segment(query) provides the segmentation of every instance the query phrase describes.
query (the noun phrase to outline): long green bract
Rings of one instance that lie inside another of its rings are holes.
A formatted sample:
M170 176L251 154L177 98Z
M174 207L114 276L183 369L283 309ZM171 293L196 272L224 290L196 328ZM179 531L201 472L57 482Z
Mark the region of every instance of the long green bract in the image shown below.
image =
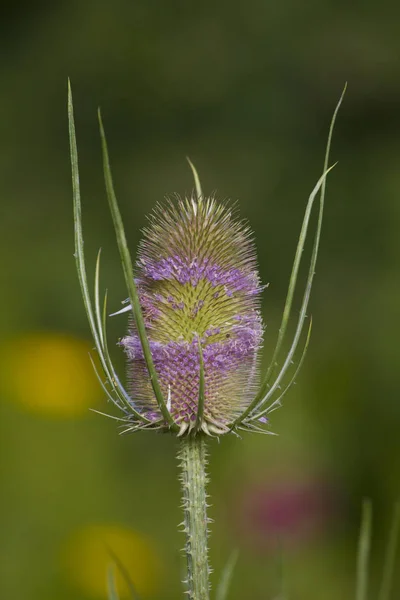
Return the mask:
M132 414L137 419L147 423L151 421L139 413L134 407L133 401L121 383L111 360L108 349L106 325L107 307L107 292L105 293L103 303L103 310L100 309L99 283L100 275L100 250L97 257L95 275L95 288L94 292L95 300L95 314L98 325L99 335L105 362L110 375L109 380L111 383L112 389L116 397L112 398L114 402L123 412Z
M328 164L333 131L337 115L346 90L346 85L334 111L330 126L325 154L323 174L315 187L308 200L293 264L283 314L276 345L267 372L256 396L244 413L231 425L234 427L242 422L256 409L260 409L271 396L271 388L275 391L286 372L297 346L302 330L311 291L319 245L322 224L326 184L326 176L333 167L328 168ZM280 373L270 389L269 382L273 373L285 336L291 312L294 294L300 265L306 239L311 212L316 195L320 190L320 207L313 248L300 317L290 352L291 358L285 361Z
M72 98L70 83L68 81L68 106L69 128L70 150L71 163L74 216L75 248L75 257L79 281L91 331L97 348L101 347L92 308L87 280L84 253L83 244L82 222L79 173L77 147L76 140ZM103 368L106 367L102 360Z
M292 344L286 356L285 360L279 373L274 382L270 387L268 391L261 399L257 399L254 403L257 409L262 408L265 403L267 403L278 388L293 360L303 330L303 326L307 315L307 311L312 288L313 279L315 272L315 267L318 249L319 236L316 236L314 244L307 282L299 315L298 323L295 332ZM322 184L322 180L326 177L327 173L325 173L321 178L313 192L311 201L312 203L319 189Z
M103 160L105 183L109 205L112 216L126 284L138 333L151 383L157 402L163 417L168 424L171 430L175 431L179 429L172 417L168 409L162 393L157 374L155 369L147 336L141 307L133 275L132 263L127 243L122 219L114 190L109 159L107 144L104 129L102 122L100 110L98 114L103 156Z
M101 332L100 321L98 315L98 276L98 266L97 264L95 279L95 313L93 310L87 278L84 251L84 244L82 228L82 218L79 171L78 158L74 117L72 94L70 83L68 80L68 113L70 148L74 217L75 247L75 254L76 266L83 299L91 331L100 360L101 365L107 380L110 384L115 397L111 395L111 392L105 391L113 402L119 406L119 400L124 391L118 389L119 382L113 376L115 372L111 362L104 349L104 339ZM130 405L130 411L140 420L145 422L149 421L143 417Z
M287 354L285 361L280 372L268 392L264 394L265 390L268 386L268 383L263 383L257 395L248 407L232 425L232 428L241 422L256 409L260 409L267 402L278 387L291 363L299 342L308 307L308 303L311 292L318 247L315 242L305 291L299 317L298 323L290 350ZM312 207L315 199L328 173L333 167L332 167L321 176L309 198L304 219L299 241L296 257L299 255L299 262L304 246ZM268 370L272 370L273 360ZM289 319L289 312L285 318Z
M307 352L311 335L312 327L312 319L310 319L310 324L308 330L306 339L302 353L296 369L291 379L284 389L276 399L267 407L257 414L251 415L251 419L256 421L266 414L269 414L281 405L281 402L283 398L290 389L295 382L304 362Z

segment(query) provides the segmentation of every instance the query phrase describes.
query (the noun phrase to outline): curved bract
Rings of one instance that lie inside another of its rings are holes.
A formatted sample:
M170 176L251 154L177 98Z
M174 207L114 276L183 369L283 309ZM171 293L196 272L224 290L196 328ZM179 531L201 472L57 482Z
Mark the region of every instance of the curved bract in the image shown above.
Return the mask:
M307 350L311 331L311 321L298 365L285 385L285 378L293 364L303 333L316 265L322 222L326 180L331 139L335 119L344 95L344 90L333 116L329 133L323 173L309 197L297 247L276 346L269 366L258 390L258 356L262 341L262 321L260 313L260 296L262 289L257 270L254 243L249 227L237 219L230 205L203 196L197 171L189 160L194 177L196 194L188 198L169 201L154 210L140 246L134 271L113 186L104 129L99 115L106 189L116 234L126 286L129 294L128 305L119 312L132 311L128 334L120 342L128 357L129 394L122 386L111 361L106 336L106 298L100 303L99 281L100 253L97 261L93 307L87 281L83 247L78 162L71 91L69 87L69 122L74 208L76 263L86 311L105 379L96 371L107 396L124 414L119 420L126 425L125 431L144 429L162 429L174 432L178 435L203 433L217 435L242 429L270 433L264 426L268 421L267 415L280 405L280 401L294 382ZM293 339L279 369L278 364L290 317L294 293L314 202L319 195L319 212L305 288Z

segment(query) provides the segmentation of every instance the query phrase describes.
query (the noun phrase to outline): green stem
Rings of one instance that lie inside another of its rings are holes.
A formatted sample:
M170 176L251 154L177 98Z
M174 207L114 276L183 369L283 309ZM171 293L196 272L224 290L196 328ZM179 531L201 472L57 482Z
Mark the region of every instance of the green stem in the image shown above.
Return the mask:
M208 480L206 473L207 456L206 451L206 442L204 434L186 435L180 442L179 456L181 469L181 479L183 495L184 521L184 529L186 536L185 552L187 560L187 575L188 597L192 600L209 600L209 581L208 548L207 540L208 536L208 528L206 484Z

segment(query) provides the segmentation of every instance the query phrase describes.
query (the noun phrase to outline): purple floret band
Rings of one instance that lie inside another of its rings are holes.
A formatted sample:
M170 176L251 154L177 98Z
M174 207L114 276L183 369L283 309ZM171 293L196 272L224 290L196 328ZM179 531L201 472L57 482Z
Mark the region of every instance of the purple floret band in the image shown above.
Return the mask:
M232 328L232 336L224 341L206 343L203 348L203 356L206 371L208 367L225 374L236 367L239 362L250 355L259 348L261 340L261 327L256 328L236 326ZM178 361L187 367L187 376L199 371L199 355L198 342L195 338L191 343L183 341L163 343L150 340L150 348L155 366L161 372L170 367L172 362ZM121 344L125 349L129 358L133 360L143 360L143 352L138 334L133 334L122 339ZM210 332L211 335L219 332Z
M212 264L206 257L201 260L196 258L190 261L176 255L155 262L143 264L143 274L154 281L171 280L175 280L181 284L190 284L195 288L201 280L206 280L210 282L213 287L220 286L225 286L230 292L243 292L249 295L255 295L264 289L260 286L256 273L245 274L240 270L236 268L224 268L216 264Z

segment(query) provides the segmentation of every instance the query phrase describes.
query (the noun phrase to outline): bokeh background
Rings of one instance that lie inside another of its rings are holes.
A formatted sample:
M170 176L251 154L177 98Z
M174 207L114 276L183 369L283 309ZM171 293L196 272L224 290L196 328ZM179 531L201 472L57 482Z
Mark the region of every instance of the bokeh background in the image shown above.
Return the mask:
M282 571L292 600L353 598L355 557L362 497L373 500L372 592L376 591L392 508L400 493L399 313L400 193L400 49L398 5L391 0L380 2L211 1L187 2L152 0L43 1L4 3L1 22L0 145L1 158L0 279L0 449L0 596L9 600L88 600L105 598L106 568L110 547L130 571L143 598L164 600L181 597L183 537L176 528L181 519L174 439L145 433L119 438L114 422L88 411L109 409L90 367L87 352L92 347L74 266L71 191L66 112L66 76L73 84L84 208L84 229L88 266L93 267L98 246L103 248L102 286L109 289L110 308L116 310L126 296L104 192L96 110L101 105L109 142L116 186L133 252L150 208L167 194L191 192L193 182L184 156L189 155L198 167L205 191L240 201L241 212L255 228L262 281L270 284L264 295L265 363L273 348L305 202L321 171L330 117L346 80L349 87L333 139L332 161L340 161L329 179L323 237L311 306L314 322L313 338L304 369L281 410L273 414L271 428L279 437L247 435L211 443L212 538L213 586L233 547L240 550L231 599L272 599L278 594ZM116 342L126 329L125 315L109 320L110 339ZM113 355L123 373L125 360L117 346ZM400 594L399 577L393 598Z

